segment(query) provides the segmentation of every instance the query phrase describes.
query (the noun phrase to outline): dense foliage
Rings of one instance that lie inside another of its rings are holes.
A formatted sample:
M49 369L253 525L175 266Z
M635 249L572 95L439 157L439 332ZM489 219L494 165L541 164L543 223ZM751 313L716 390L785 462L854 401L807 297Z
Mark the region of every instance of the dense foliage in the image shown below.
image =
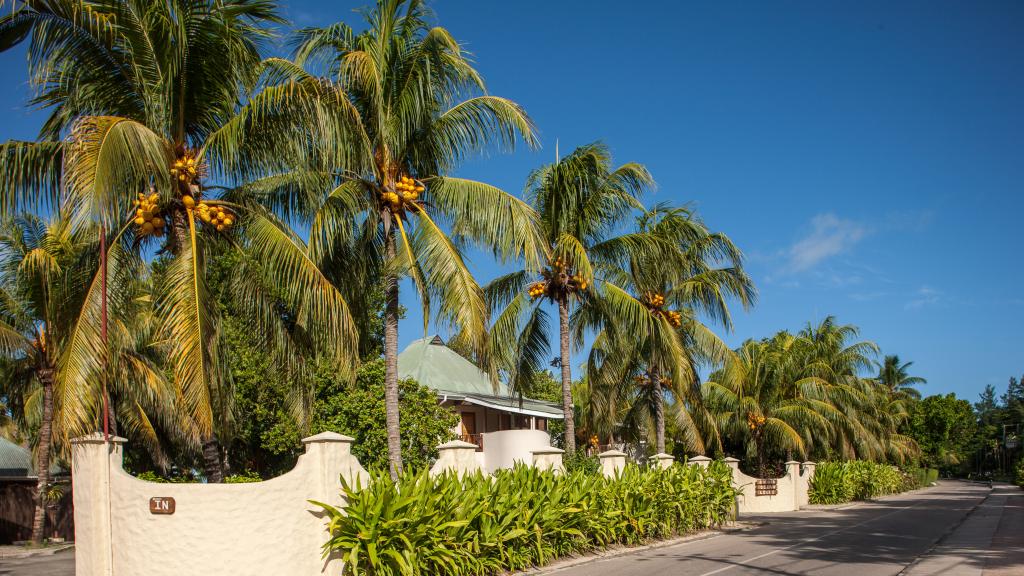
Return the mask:
M847 462L823 462L818 464L810 484L809 500L813 504L837 504L857 500L865 500L925 486L937 478L937 471L933 470L910 474L894 466L865 461L851 461Z
M321 377L313 410L312 433L328 430L352 436L355 440L352 450L364 467L371 469L387 466L387 436L385 406L385 368L383 359L363 364L358 371L354 386L333 374ZM426 468L437 455L437 446L454 438L457 417L450 409L441 405L435 392L410 380L399 380L399 405L401 412L402 459L410 469L418 471Z
M959 399L953 394L929 396L914 404L909 423L909 430L921 450L921 463L926 466L956 470L972 449L976 426L976 416L968 400Z
M580 471L560 475L524 466L498 472L495 476L446 474L433 478L424 473L405 473L396 484L383 475L376 475L368 487L344 486L346 503L340 510L321 503L330 518L330 539L324 546L325 553L341 553L347 575L399 575L498 574L544 564L556 558L618 544L634 544L718 525L732 518L735 494L729 468L718 461L706 469L696 466L676 466L663 470L629 466L615 479Z

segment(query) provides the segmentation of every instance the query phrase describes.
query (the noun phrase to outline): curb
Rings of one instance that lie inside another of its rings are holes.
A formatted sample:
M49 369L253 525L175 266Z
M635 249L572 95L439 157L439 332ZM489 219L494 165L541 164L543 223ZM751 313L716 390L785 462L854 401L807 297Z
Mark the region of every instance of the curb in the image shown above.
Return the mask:
M763 525L763 522L755 522L737 521L731 525L712 530L701 531L683 536L632 547L618 547L601 550L581 556L557 560L549 564L520 571L505 573L505 576L538 576L552 573L569 568L655 549L664 548L686 543L710 539L725 534L729 534L748 530Z

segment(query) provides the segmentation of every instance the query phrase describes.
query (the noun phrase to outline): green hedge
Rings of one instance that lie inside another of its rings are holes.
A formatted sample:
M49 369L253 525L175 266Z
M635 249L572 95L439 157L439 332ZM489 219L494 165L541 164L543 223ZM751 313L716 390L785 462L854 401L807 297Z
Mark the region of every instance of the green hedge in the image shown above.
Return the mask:
M837 504L857 500L864 500L926 486L937 479L939 471L932 469L920 469L905 473L895 466L865 461L852 461L850 462L824 462L817 465L810 486L809 499L811 504Z
M367 488L344 486L345 506L339 509L320 503L330 518L330 539L324 546L324 554L339 552L345 560L345 574L390 575L496 574L544 564L552 559L617 544L631 545L718 525L732 518L736 493L731 484L731 469L719 461L706 468L678 465L665 470L627 466L618 477L610 479L582 470L559 475L523 465L489 477L477 474L461 478L449 473L432 479L426 473L407 473L395 484L385 475L375 475Z

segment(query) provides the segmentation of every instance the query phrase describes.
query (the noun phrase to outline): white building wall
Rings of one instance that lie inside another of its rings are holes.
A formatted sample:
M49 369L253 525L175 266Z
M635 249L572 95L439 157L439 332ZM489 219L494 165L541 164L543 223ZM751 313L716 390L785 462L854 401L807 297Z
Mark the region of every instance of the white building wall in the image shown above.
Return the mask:
M536 430L506 430L502 431L483 433L483 452L484 468L489 473L502 468L512 468L516 462L522 462L528 465L533 464L533 452L546 450L550 449L550 437L547 432Z
M316 552L327 540L326 522L321 509L308 501L315 500L342 506L340 477L365 485L370 478L350 451L351 438L328 432L305 439L306 451L291 472L266 482L239 484L171 484L143 482L122 470L122 438L108 444L96 435L76 441L73 450L73 474L76 523L76 576L178 576L182 574L244 574L248 576L313 575L341 573L342 565L339 558L322 559ZM175 512L169 515L151 514L148 504L153 497L174 498Z

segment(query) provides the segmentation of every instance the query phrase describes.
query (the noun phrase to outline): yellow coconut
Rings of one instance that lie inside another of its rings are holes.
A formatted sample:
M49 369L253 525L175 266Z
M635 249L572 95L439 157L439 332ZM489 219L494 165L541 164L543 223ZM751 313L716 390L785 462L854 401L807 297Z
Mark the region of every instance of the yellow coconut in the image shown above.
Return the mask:
M143 234L146 235L150 234L154 231L154 227L151 222L146 222L142 225L141 229Z
M183 203L187 209L192 209L196 203L194 198L190 195L184 195L182 199Z

